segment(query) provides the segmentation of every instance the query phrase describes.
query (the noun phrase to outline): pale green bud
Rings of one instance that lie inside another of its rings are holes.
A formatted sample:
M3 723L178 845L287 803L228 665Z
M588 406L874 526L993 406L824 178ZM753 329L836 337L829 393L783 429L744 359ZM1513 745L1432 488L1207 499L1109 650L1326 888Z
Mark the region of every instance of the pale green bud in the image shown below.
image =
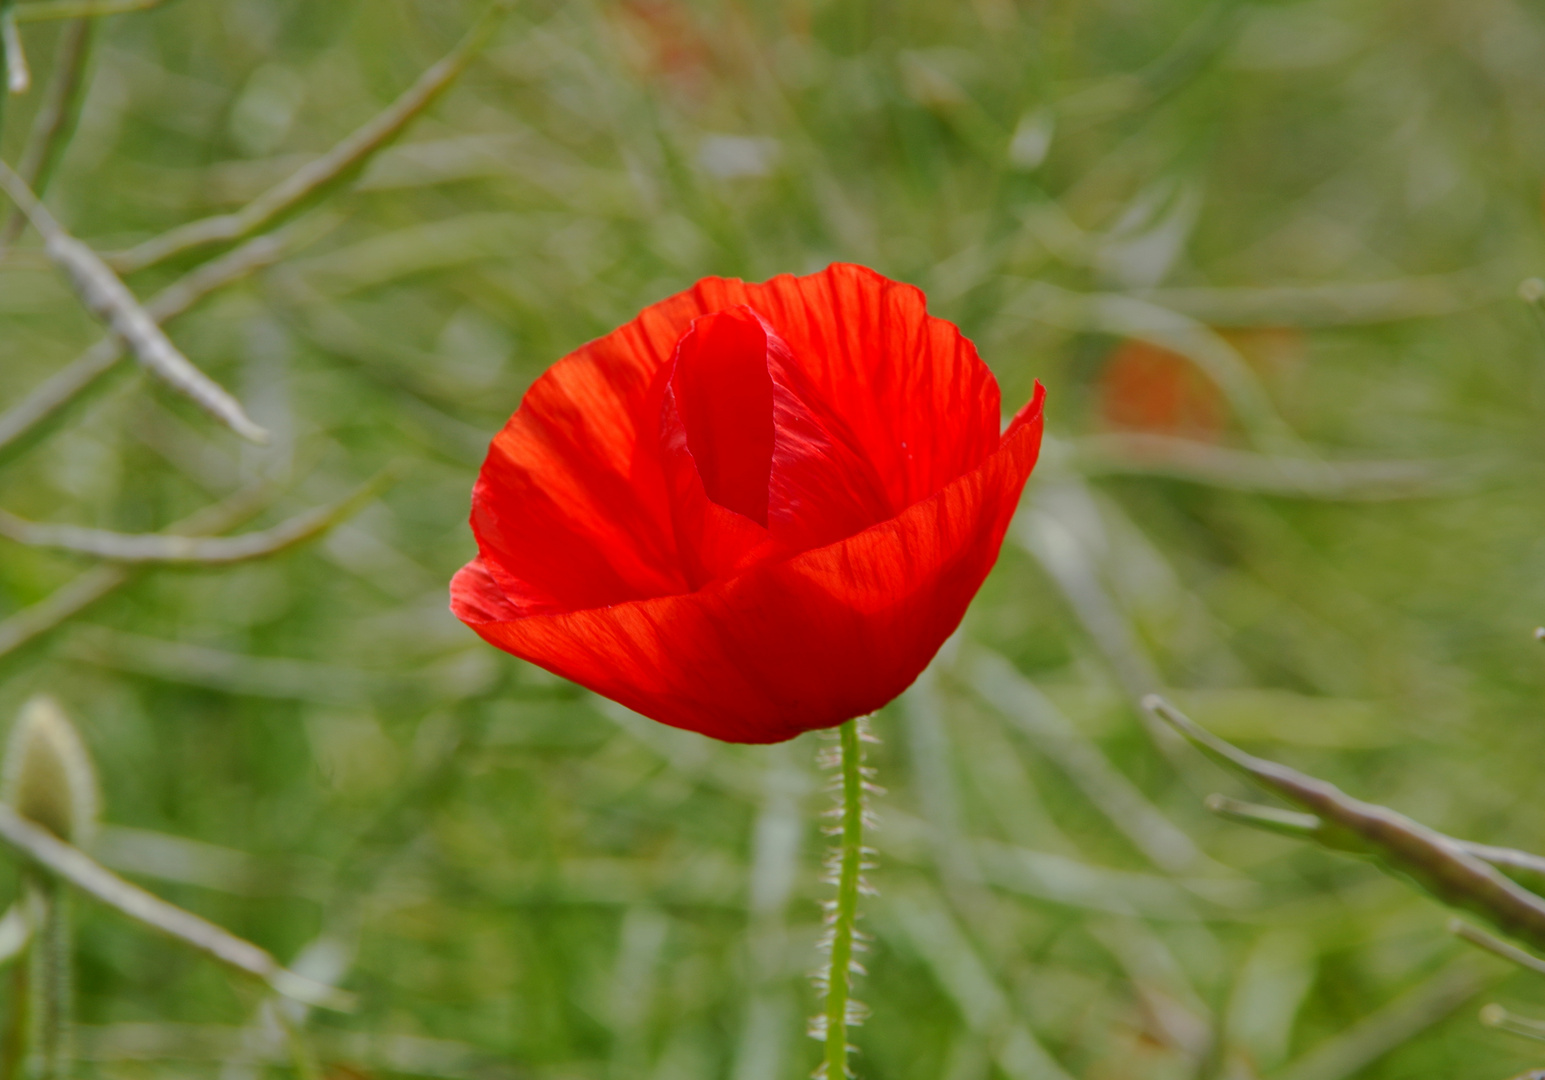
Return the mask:
M6 746L0 795L18 814L48 829L61 838L78 845L87 841L95 825L98 811L98 788L90 756L75 727L54 699L40 694L26 703L16 719Z

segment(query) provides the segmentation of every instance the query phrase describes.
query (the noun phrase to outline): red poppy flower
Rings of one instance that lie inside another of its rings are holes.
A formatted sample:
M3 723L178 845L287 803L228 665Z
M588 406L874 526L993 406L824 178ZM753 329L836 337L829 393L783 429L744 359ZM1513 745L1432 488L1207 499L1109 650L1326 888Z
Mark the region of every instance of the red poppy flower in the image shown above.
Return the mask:
M473 492L472 526L481 553L451 583L452 610L486 641L665 723L733 742L772 743L874 711L907 688L954 629L993 564L1040 445L1042 388L1003 431L998 384L955 325L927 315L921 292L858 266L838 264L808 277L781 276L760 285L713 277L646 309L632 322L566 356L536 381L493 444Z

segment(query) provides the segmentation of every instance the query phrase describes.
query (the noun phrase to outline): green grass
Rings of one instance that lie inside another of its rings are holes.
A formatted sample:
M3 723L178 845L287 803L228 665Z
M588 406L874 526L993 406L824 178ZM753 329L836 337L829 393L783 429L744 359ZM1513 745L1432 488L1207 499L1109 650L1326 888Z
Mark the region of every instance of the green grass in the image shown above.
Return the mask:
M392 149L298 224L310 245L218 294L170 329L175 342L276 434L254 449L140 374L114 380L36 447L0 465L0 506L25 518L154 531L264 476L282 488L258 526L343 495L387 464L406 461L403 480L331 538L265 561L216 570L147 570L61 626L0 657L0 716L42 689L61 698L95 753L109 824L220 847L219 852L108 830L102 857L156 892L360 993L358 1012L306 1018L317 1057L374 1076L771 1079L807 1075L821 1054L804 1033L818 958L822 795L812 736L778 748L727 747L644 723L480 643L445 611L446 581L473 552L466 502L484 447L532 379L561 355L707 273L759 279L851 259L918 286L976 342L1016 408L1042 380L1054 439L997 569L928 682L876 718L881 864L864 924L878 939L856 993L875 1013L854 1035L858 1075L875 1080L1040 1080L1029 1038L1082 1080L1504 1079L1545 1054L1474 1019L1484 1001L1545 1015L1542 987L1445 935L1443 911L1362 864L1212 820L1200 799L1238 785L1188 750L1156 747L1130 700L1147 675L1218 732L1465 838L1545 849L1535 784L1545 745L1545 653L1530 634L1545 618L1545 344L1514 287L1541 267L1545 18L1511 2L1329 0L1265 5L1054 0L520 3L484 56ZM246 202L364 122L456 43L479 8L441 1L180 0L101 25L83 114L48 195L67 228L107 252ZM1151 473L1141 458L1097 459L1103 380L1119 342L1166 318L1165 340L1222 364L1237 383L1220 444L1263 454L1432 462L1433 479L1411 498L1297 497ZM81 1076L236 1077L290 1069L281 1039L269 1065L241 1065L232 1028L255 1023L262 996L205 961L83 901L77 905ZM982 648L1002 654L1207 857L1157 866L974 677ZM0 412L73 358L100 334L27 236L0 265ZM0 619L42 600L91 564L0 540ZM0 154L14 165L52 69L58 22L22 24L35 89L7 102ZM219 249L207 249L129 277L144 298ZM1111 651L1079 614L1092 586L1127 643Z

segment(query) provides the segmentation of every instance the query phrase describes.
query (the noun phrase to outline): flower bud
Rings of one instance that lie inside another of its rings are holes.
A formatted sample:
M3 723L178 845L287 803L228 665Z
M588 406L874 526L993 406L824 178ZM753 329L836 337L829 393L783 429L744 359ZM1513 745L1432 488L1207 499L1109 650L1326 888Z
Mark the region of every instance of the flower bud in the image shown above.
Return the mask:
M37 695L23 707L11 731L5 751L3 778L0 782L0 797L21 816L29 819L64 840L79 845L89 838L98 814L98 793L92 761L77 731L56 701L45 695Z

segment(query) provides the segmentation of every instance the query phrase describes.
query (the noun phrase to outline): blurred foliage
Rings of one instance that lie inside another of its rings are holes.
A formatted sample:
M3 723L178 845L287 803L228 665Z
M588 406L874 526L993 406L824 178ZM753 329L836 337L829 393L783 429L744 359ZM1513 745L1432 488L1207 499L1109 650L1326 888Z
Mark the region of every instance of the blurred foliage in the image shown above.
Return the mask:
M327 1077L791 1078L809 1070L822 804L813 736L773 749L723 746L644 722L479 643L445 611L446 580L472 553L466 499L487 441L547 364L706 273L760 278L851 259L917 285L976 341L1014 408L1043 380L1053 436L1000 563L951 646L913 691L877 718L881 862L857 1068L872 1080L1102 1080L1507 1077L1545 1055L1474 1020L1485 999L1539 1016L1542 986L1443 934L1443 912L1365 866L1207 818L1201 797L1238 783L1144 726L1134 699L1160 687L1221 734L1467 839L1545 849L1532 787L1544 747L1545 656L1528 632L1545 617L1545 347L1514 287L1541 267L1545 14L1516 0L1223 1L532 0L517 4L482 57L407 135L295 225L303 249L214 296L171 328L175 342L276 436L249 447L129 365L0 475L0 507L30 519L133 532L159 530L259 480L279 491L254 528L342 496L386 465L407 459L402 481L312 546L228 568L135 568L78 615L0 655L0 715L43 690L63 701L96 757L104 800L99 859L362 999L357 1013L308 1015L305 1036ZM372 117L458 40L481 10L459 0L179 0L101 23L82 112L47 199L67 228L105 253L246 203ZM77 965L83 1075L253 1077L292 1068L271 1008L209 963L82 902ZM68 363L101 334L27 236L0 260L0 411ZM93 568L89 559L0 542L0 633ZM0 155L18 161L65 23L22 22L35 88L7 101ZM210 247L128 277L143 298L219 250Z

